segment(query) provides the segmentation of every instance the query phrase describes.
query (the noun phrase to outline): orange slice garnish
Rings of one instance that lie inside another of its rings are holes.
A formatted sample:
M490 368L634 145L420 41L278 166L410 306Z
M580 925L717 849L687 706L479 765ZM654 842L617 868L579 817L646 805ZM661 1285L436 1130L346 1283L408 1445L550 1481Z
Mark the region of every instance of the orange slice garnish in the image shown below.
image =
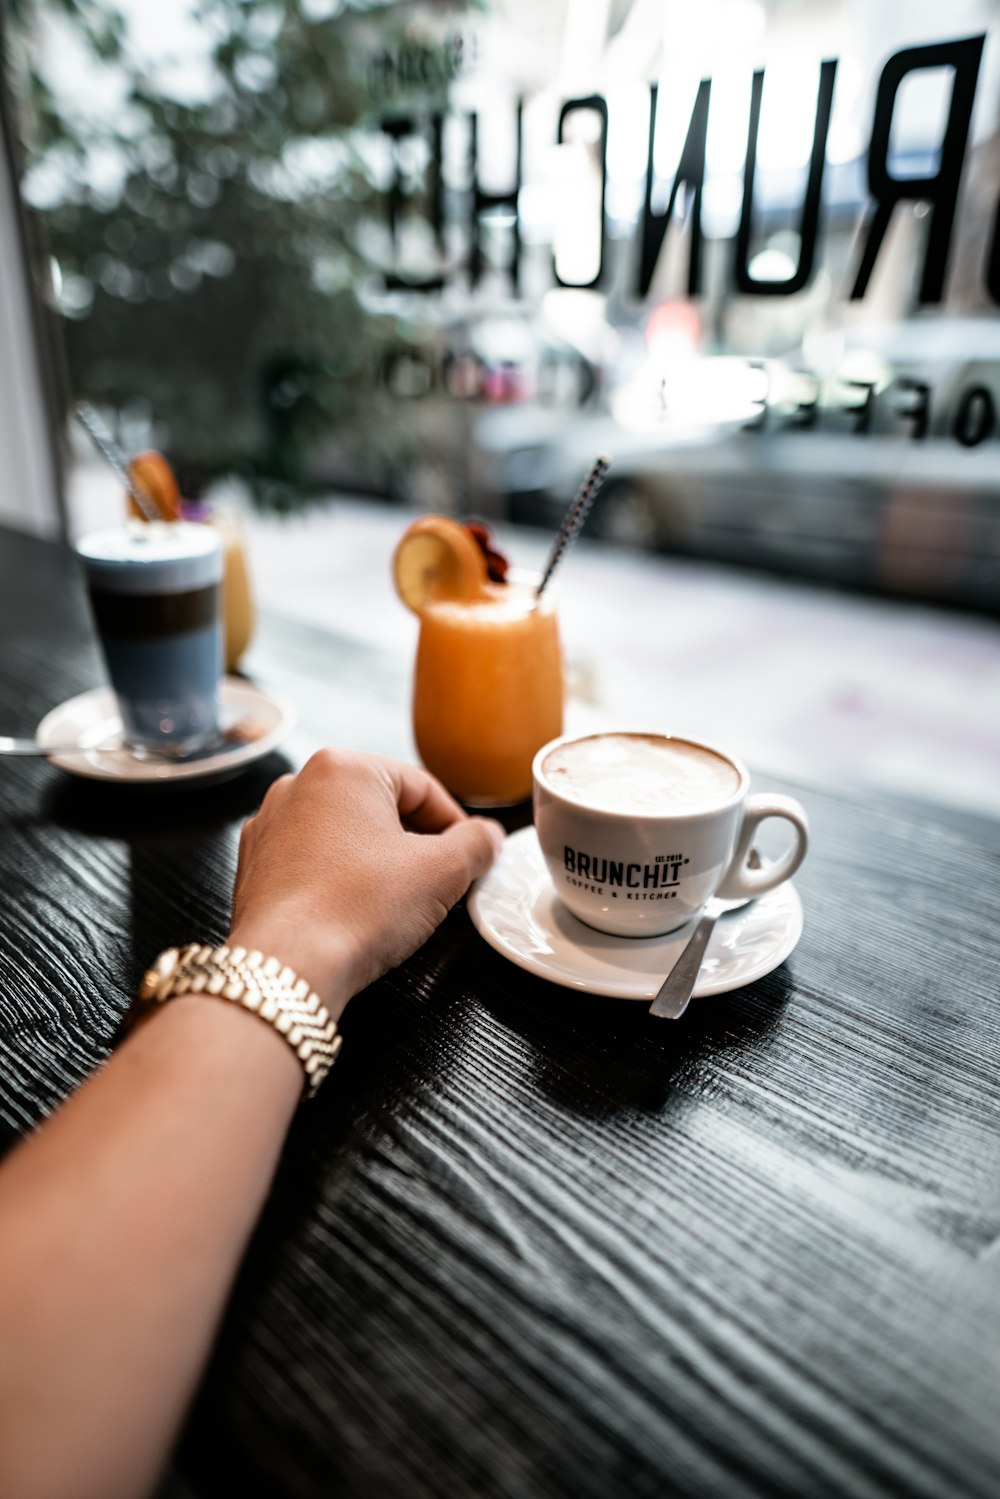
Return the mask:
M165 521L178 521L182 516L180 492L172 468L163 455L154 450L148 450L137 455L129 461L128 468L130 477L155 505L161 519ZM146 519L131 495L127 495L128 514L137 519Z
M403 603L418 615L430 603L442 600L473 601L489 595L487 563L482 550L468 530L460 523L448 517L428 514L417 519L405 531L396 548L393 558L393 575L396 589Z

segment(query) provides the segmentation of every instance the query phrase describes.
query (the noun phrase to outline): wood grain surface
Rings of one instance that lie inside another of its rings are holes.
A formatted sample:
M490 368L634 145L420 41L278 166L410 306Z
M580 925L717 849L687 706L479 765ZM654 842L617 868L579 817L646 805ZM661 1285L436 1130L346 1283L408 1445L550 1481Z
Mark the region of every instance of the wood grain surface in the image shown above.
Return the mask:
M679 1024L649 1021L645 1006L574 995L514 969L480 940L459 907L424 949L348 1010L343 1058L325 1092L299 1114L180 1453L175 1481L187 1494L432 1499L630 1499L634 1496L982 1496L1000 1494L1000 938L1000 857L996 828L830 790L794 787L813 819L813 851L798 877L807 923L800 947L778 972L737 994L695 1002ZM34 762L0 762L0 1126L8 1143L58 1102L103 1056L146 961L168 942L224 934L239 824L288 761L277 755L240 780L209 790L149 795L93 786ZM51 546L4 533L0 537L3 732L30 732L47 708L102 679L73 560ZM291 761L323 739L397 751L406 745L407 665L287 621L267 620L252 661L262 680L294 696L303 714Z

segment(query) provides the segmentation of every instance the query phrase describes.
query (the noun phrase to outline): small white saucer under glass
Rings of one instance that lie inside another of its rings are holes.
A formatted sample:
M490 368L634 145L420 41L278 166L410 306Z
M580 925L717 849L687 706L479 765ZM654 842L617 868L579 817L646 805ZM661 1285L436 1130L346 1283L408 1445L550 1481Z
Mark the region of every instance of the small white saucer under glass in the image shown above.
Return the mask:
M80 742L88 747L78 752L52 754L50 763L73 775L100 781L152 786L169 786L229 778L275 749L295 727L292 707L253 683L227 675L220 685L220 726L223 731L237 724L246 730L248 742L236 741L193 759L173 761L140 755L122 743L122 726L115 695L110 687L96 688L70 699L48 713L39 725L35 735L41 746Z
M471 889L467 906L477 930L497 951L533 974L563 986L598 995L651 1002L694 931L695 922L662 937L624 938L601 933L580 922L557 899L533 827L509 835L492 869ZM792 883L786 882L773 891L720 918L713 931L693 994L705 996L736 990L773 971L792 952L802 934L803 920L801 901Z

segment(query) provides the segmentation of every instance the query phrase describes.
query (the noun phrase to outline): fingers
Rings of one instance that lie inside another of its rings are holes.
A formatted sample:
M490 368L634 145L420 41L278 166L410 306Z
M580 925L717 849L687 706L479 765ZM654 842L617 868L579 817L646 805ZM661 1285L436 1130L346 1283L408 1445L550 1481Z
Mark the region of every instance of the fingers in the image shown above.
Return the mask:
M274 780L269 786L260 810L267 806L272 808L286 799L298 779L297 774L290 772L286 772Z
M286 773L271 783L257 812L248 817L241 828L238 850L239 854L236 881L237 889L251 861L256 840L261 826L260 820L264 815L269 819L286 800L297 778L293 773Z
M500 824L468 816L436 779L423 770L392 759L328 748L315 754L296 776L281 777L272 785L259 811L244 827L237 872L232 931L274 952L342 1006L354 992L421 943L473 881L490 866L504 837ZM397 891L407 889L407 908L401 921ZM317 919L317 912L336 911L336 922Z
M343 785L346 778L361 771L370 778L373 766L394 798L399 819L408 830L434 834L467 817L462 808L435 778L422 768L391 757L327 748L314 754L300 774L300 778L321 779L336 785Z
M422 833L436 833L468 820L465 812L437 780L422 768L401 761L383 759L381 763L389 776L393 786L400 818L409 830Z
M439 834L437 838L423 842L420 855L427 859L429 883L436 885L435 893L450 907L463 895L473 881L486 872L497 856L505 836L503 827L492 819L463 817Z

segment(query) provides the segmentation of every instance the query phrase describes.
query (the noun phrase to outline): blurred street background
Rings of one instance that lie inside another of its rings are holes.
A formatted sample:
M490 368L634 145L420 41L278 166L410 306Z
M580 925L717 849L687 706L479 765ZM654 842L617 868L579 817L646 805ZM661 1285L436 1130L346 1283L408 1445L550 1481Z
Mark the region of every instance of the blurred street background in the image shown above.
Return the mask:
M739 753L756 770L830 785L867 787L1000 819L1000 620L957 610L874 598L724 565L647 555L628 546L588 540L585 534L559 570L558 596L570 685L568 725L586 728L599 717L632 725L634 703L646 703L646 726L704 737ZM332 629L338 636L408 657L415 650L417 622L396 597L390 575L392 551L410 515L364 499L339 496L292 518L251 517L245 524L254 587L263 616L296 618ZM78 470L76 501L90 526L114 522L121 502L112 478L91 463ZM502 524L496 532L503 549L517 566L539 568L552 538L540 529ZM333 741L351 744L350 718L328 727Z
M559 571L560 614L571 685L569 724L590 722L580 708L592 707L633 727L635 702L645 702L647 726L704 737L738 752L754 769L827 784L867 786L1000 817L1000 622L939 609L865 598L711 564L654 557L582 540ZM341 499L328 510L286 523L258 521L249 529L261 607L321 622L344 634L413 652L417 623L396 599L389 577L390 554L406 521L397 513ZM532 528L502 526L501 545L520 566L539 567L550 540Z
M645 701L648 726L699 736L733 749L756 769L827 784L868 786L1000 817L1000 622L941 609L872 599L712 564L655 557L582 540L559 572L560 611L571 685L570 724L583 704L631 724L636 701ZM389 577L389 556L406 520L369 504L340 500L325 511L285 523L257 521L249 529L261 607L326 623L347 635L413 651L417 624L396 599ZM544 559L549 539L532 528L502 526L501 545L519 565L538 567Z

